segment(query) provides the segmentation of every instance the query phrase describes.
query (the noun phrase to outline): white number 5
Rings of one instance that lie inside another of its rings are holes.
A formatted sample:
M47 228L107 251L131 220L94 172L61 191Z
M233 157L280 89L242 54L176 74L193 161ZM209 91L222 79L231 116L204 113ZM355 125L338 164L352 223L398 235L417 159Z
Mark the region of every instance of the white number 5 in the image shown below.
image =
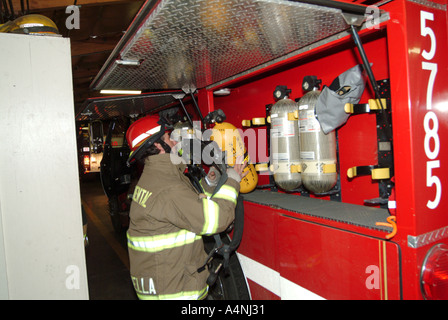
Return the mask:
M434 56L436 51L436 40L435 35L432 29L431 28L426 26L426 20L434 21L434 14L429 12L421 11L421 25L420 23L421 36L425 37L429 35L431 42L431 44L430 51L423 50L422 53L423 58L427 60L431 60Z
M442 187L440 179L436 176L432 174L432 169L441 167L440 166L440 162L439 160L436 160L432 161L428 161L427 164L427 179L426 183L427 187L430 187L435 184L436 188L436 195L434 201L428 200L427 205L428 209L435 209L439 205L441 198L442 191Z

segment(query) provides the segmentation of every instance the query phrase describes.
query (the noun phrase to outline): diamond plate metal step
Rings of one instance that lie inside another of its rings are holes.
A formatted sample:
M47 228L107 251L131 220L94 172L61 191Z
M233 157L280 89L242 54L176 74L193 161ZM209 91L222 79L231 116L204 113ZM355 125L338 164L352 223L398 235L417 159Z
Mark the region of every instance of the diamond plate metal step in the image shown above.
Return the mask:
M123 38L93 82L91 88L95 90L114 88L119 89L159 90L190 88L204 88L261 65L265 65L286 55L348 29L340 9L332 8L297 2L280 0L163 0L148 2L136 18L128 33Z

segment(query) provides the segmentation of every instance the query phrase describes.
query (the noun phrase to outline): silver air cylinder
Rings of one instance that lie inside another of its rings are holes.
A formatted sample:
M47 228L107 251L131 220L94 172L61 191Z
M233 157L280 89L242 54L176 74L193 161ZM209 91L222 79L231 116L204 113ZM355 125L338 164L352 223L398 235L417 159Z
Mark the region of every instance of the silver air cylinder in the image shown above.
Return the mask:
M297 103L287 97L278 101L272 106L270 114L271 130L270 129L271 149L271 170L273 173L275 183L282 189L288 191L298 188L301 184L301 175L296 168L300 166L299 130L297 118L294 118L294 114L298 109Z
M300 141L301 150L300 151L300 158L302 166L302 182L304 187L311 192L318 194L327 192L333 188L337 182L337 174L336 165L337 163L335 131L324 134L315 115L315 107L321 90L315 90L307 93L300 99L298 107L299 111Z

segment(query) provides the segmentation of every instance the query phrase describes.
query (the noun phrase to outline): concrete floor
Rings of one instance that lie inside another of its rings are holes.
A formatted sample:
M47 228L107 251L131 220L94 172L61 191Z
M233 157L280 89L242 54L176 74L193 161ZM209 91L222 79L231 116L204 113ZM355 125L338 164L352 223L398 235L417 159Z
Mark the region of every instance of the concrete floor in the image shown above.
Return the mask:
M98 174L92 174L81 182L81 196L83 205L87 215L88 225L87 232L89 244L86 248L86 260L90 300L136 300L137 298L130 279L129 270L129 263L125 233L117 234L113 229L108 212L107 198L104 194Z

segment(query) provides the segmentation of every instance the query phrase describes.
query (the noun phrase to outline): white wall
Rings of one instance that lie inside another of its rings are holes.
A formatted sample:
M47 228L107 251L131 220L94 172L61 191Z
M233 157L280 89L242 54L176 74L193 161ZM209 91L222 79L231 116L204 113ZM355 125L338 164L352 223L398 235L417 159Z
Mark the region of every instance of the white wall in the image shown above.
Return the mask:
M0 121L0 299L88 299L88 292L83 239L79 183L78 176L76 138L72 82L70 44L69 39L59 37L0 34Z

